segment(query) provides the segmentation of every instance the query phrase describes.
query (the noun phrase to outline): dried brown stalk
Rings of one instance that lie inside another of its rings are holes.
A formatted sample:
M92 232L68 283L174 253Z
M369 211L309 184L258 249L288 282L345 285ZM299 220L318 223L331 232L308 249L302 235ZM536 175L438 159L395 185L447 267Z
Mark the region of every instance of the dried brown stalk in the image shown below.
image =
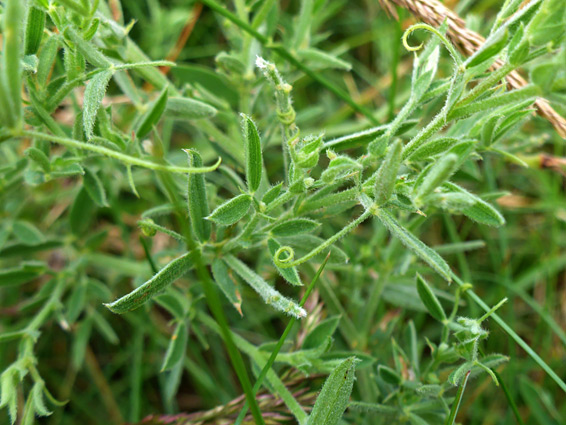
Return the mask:
M245 401L245 396L241 395L225 405L221 405L207 411L202 411L191 413L182 413L174 415L151 415L143 419L138 425L229 425L234 423ZM256 397L266 425L277 425L293 423L294 419L280 398L271 394L263 389ZM301 405L306 406L312 406L317 396L316 392L308 387L308 383L315 379L323 376L318 374L312 375L308 378L298 374L291 374L283 377L286 386ZM243 421L243 425L251 425L255 423L252 417L249 413Z
M448 21L448 28L447 35L463 54L469 56L475 53L483 44L485 40L482 36L467 28L463 19L451 10L437 0L378 0L387 13L398 19L395 5L399 6L406 9L418 19L430 25L437 27L441 25L446 18ZM546 119L551 123L562 138L566 138L566 120L554 110L546 99L542 98L538 98L535 103L538 114ZM513 71L509 75L505 77L510 87L516 89L526 86L527 82L517 71ZM494 68L500 68L503 62L495 62Z

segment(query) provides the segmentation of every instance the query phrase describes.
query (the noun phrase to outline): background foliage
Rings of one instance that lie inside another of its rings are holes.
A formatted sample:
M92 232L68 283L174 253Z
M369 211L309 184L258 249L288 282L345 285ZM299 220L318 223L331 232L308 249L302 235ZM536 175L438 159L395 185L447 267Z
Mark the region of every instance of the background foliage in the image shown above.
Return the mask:
M176 423L180 424L277 423L326 424L348 423L451 424L455 421L469 424L564 423L566 280L566 159L559 125L535 114L535 99L544 96L559 115L566 115L565 11L560 0L462 0L443 3L488 41L476 54L461 53L449 26L417 24L427 16L412 17L410 10L422 0L381 2L336 0L200 2L144 0L7 0L0 2L2 47L0 65L0 304L1 420L25 423ZM517 69L528 80L525 88L508 87L502 78Z

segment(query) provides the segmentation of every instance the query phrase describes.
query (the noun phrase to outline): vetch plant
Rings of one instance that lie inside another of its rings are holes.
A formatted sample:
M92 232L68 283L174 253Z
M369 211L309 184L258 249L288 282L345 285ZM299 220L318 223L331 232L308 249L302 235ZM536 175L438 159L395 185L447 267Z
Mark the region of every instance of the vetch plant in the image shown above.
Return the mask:
M176 9L147 1L152 28L157 41L169 40L176 25L181 31L172 57L124 17L145 14L143 7L127 0L7 0L1 3L3 44L0 73L0 199L0 285L9 319L1 322L2 362L0 408L6 406L11 422L33 423L35 417L53 415L53 421L76 422L88 409L102 404L109 423L138 422L146 415L145 423L298 423L302 425L350 423L455 423L470 376L490 377L513 413L504 420L522 422L515 395L499 372L504 362L518 368L528 361L498 339L515 342L545 373L548 385L566 392L561 365L536 352L532 338L503 307L511 290L539 314L550 338L566 339L559 323L527 293L531 276L543 273L536 267L521 286L512 282L514 262L501 208L515 182L498 178L511 166L527 167L534 162L525 154L544 143L540 122L530 123L535 108L560 132L560 116L548 102L563 99L565 12L557 0L505 1L479 45L464 44L453 17L423 16L416 2L392 1L425 19L396 34L391 100L381 108L361 104L350 69L367 81L372 71L352 54L348 60L337 55L360 41L353 37L328 52L321 47L330 42L325 25L341 7L340 1L301 1L298 11L272 1L234 2L234 11L212 0L195 3L184 24L175 20ZM152 61L135 40L155 56L177 59L192 32L215 43L215 70L163 60ZM311 104L304 75L334 96L330 103ZM558 238L552 245L552 269L557 275L566 263L559 253L561 224L551 224ZM182 410L180 393L198 393L197 412L170 416ZM214 23L215 37L197 32L203 4ZM563 412L542 395L547 411L532 414L555 422ZM97 396L76 395L86 372L96 386ZM521 68L530 70L529 83L506 84ZM498 286L492 297L470 282L491 280ZM508 336L487 339L486 319ZM407 78L398 74L401 49L406 51ZM522 399L533 393L535 383L523 381ZM557 194L551 216L564 219ZM491 263L473 251L487 245ZM525 226L512 217L511 230ZM421 312L427 312L437 323L430 325ZM217 51L219 34L228 42ZM378 55L389 58L382 45Z

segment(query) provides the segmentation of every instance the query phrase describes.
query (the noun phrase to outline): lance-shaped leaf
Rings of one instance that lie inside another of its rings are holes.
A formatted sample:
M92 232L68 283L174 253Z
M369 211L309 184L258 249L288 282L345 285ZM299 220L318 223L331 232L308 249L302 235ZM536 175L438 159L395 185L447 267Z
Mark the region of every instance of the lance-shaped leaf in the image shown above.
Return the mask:
M304 218L297 218L295 219L288 220L278 224L271 229L271 233L275 236L293 236L306 233L310 233L317 229L320 225L320 223L316 221L310 219Z
M101 181L95 172L92 171L85 167L85 173L83 177L83 184L88 194L91 198L99 207L103 207L108 206L105 189Z
M435 76L440 55L440 48L438 45L438 39L434 38L429 44L423 53L419 56L415 56L414 70L412 79L411 96L411 100L414 102L418 102L427 91Z
M264 204L268 205L276 199L279 195L281 191L283 184L284 183L279 183L279 184L272 187L263 195L262 201Z
M211 233L211 223L205 219L209 214L209 210L205 183L204 174L188 174L188 210L192 228L194 233L201 242L207 241L210 237ZM202 160L198 152L194 150L185 150L188 156L189 166L198 168L203 166Z
M518 30L515 33L508 47L507 54L509 63L515 66L520 66L527 57L530 49L530 42L528 37L525 33L525 29L523 23L521 23Z
M358 132L346 135L329 141L324 143L323 149L331 149L338 151L355 147L366 145L380 137L389 129L389 125L383 125L371 128ZM417 124L419 120L410 119L402 123L398 129L396 135L402 134L406 132Z
M46 18L46 15L44 11L35 7L31 7L28 13L25 40L25 55L34 55L38 51L43 35Z
M46 265L41 262L32 261L28 262L25 262L16 267L0 269L0 287L5 286L16 285L28 282L43 274L47 269Z
M28 157L42 168L45 173L49 173L51 169L50 161L43 151L34 147L29 147L31 148L26 149L25 154Z
M89 63L99 68L110 68L112 65L108 59L91 43L87 41L81 36L72 28L69 25L63 32L63 34L66 38L72 41L77 48L83 55Z
M242 194L229 200L218 207L206 218L220 225L227 226L234 224L244 217L248 211L252 201L251 197L246 194Z
M466 66L470 68L480 64L483 62L493 58L507 46L507 41L509 33L506 27L503 31L498 31L484 43L485 44L471 56L467 62Z
M445 152L455 145L461 141L457 138L447 137L435 139L424 144L413 151L404 159L415 161L420 161Z
M350 357L337 366L332 372L326 381L316 401L307 423L309 425L334 425L338 424L348 404L355 376L355 369L356 357Z
M212 272L215 281L229 301L234 306L241 316L243 316L241 308L242 303L242 299L238 288L238 284L235 279L231 277L228 269L223 261L219 259L215 259L212 264Z
M110 70L104 70L104 71L97 73L88 84L85 90L84 97L83 122L83 126L86 137L89 139L93 137L93 131L98 110L104 97L108 83L114 72Z
M277 266L273 260L273 258L281 246L277 241L273 239L268 239L268 248L270 252L273 263L282 277L288 282L293 285L300 286L302 285L302 283L297 270L295 267L285 268L281 268Z
M163 268L149 280L133 291L117 300L111 303L103 304L114 313L121 314L138 308L152 298L156 294L163 290L182 276L193 267L192 252L188 252L172 261Z
M415 203L418 205L434 192L433 191L450 177L455 171L458 160L458 156L454 154L448 154L443 157L435 164L431 168L421 181L417 180L418 184L416 184L414 189L415 195Z
M321 346L326 343L327 339L332 337L338 326L340 320L340 316L332 316L320 322L307 336L304 341L303 346L302 344L303 349L314 349Z
M249 116L242 114L242 125L244 133L246 169L246 178L248 186L248 190L252 193L258 190L261 181L263 164L262 161L261 140L256 125Z
M167 87L163 89L160 95L151 105L147 112L143 116L138 127L136 132L136 136L140 139L146 136L150 132L154 125L158 123L162 115L165 110L167 103L168 89Z
M30 222L22 220L18 220L13 223L12 227L12 231L14 235L20 242L26 245L35 245L44 242L46 238L43 234L35 225Z
M408 248L430 266L445 279L449 282L451 281L450 270L449 266L439 254L422 242L406 229L393 217L389 211L382 209L376 210L376 215L385 226L390 231L392 235L396 237Z
M378 205L381 205L388 201L393 193L397 178L397 174L401 163L402 153L402 146L400 141L396 141L389 149L386 156L379 169L376 176L374 188L374 193L375 199Z
M451 190L466 194L468 196L474 199L474 204L471 206L462 210L462 213L474 221L494 227L499 227L505 224L505 219L494 207L480 198L457 185L448 181L444 186Z
M401 383L402 379L398 372L391 368L387 366L383 365L379 365L377 370L380 377L386 382L393 385L397 385Z
M432 317L441 322L443 322L447 319L444 311L438 299L426 281L418 273L416 278L417 284L417 290L420 298L423 303Z
M216 115L217 111L215 108L207 104L197 100L188 98L169 98L167 102L166 111L168 115L181 120L191 120L205 118L210 118Z
M110 68L112 64L110 62L93 44L88 42L72 28L69 25L63 32L65 38L71 40L76 47L83 55L89 63L99 68Z
M43 45L39 54L39 63L37 72L36 77L38 82L40 86L45 86L46 83L52 68L53 63L56 57L59 46L59 37L55 33Z
M161 372L172 369L174 367L182 361L185 355L188 341L188 330L185 321L181 321L177 326L174 333L171 337L164 359L161 369Z
M10 0L4 2L3 21L3 40L4 38L3 54L2 75L0 79L2 86L0 89L1 100L6 116L9 120L8 125L18 125L22 115L22 65L21 61L23 54L22 32L26 6L24 1L19 0Z
M296 303L280 294L280 293L269 285L265 280L250 269L242 262L231 255L228 255L223 258L226 264L231 268L258 293L266 303L278 310L300 319L307 315L306 311Z
M31 394L33 397L33 405L35 412L36 416L48 416L52 414L46 406L44 398L45 386L44 382L36 381L32 389Z
M315 48L306 48L298 51L297 56L302 60L307 61L313 65L317 68L329 68L340 69L348 71L352 68L351 64L345 61L323 51Z

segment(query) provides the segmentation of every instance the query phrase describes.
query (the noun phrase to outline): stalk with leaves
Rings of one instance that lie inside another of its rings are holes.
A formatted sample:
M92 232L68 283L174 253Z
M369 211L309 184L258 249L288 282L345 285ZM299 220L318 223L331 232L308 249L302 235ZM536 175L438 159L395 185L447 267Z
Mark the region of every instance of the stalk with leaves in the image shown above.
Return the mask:
M7 0L1 3L3 44L0 73L0 151L7 160L0 167L0 284L15 320L2 322L0 337L2 362L0 407L6 407L12 423L33 423L35 417L73 418L88 406L102 404L113 422L137 422L150 413L145 423L279 423L293 421L302 425L350 423L455 423L472 376L489 377L503 392L517 422L523 421L510 391L497 370L515 356L493 353L484 323L489 318L548 375L548 384L566 392L561 366L543 356L501 315L507 298L484 300L464 253L485 243L466 239L470 232L505 228L506 219L493 202L501 197L490 163L526 165L525 146L515 144L537 107L563 137L563 120L548 102L563 95L555 79L563 74L565 11L558 0L505 1L484 39L466 28L462 20L438 3L393 1L426 21L409 26L396 46L405 49L413 67L398 111L386 124L376 125L394 100L375 110L362 105L336 81L353 66L324 48L324 22L338 11L321 1L302 0L297 16L276 1L234 2L234 11L212 0L202 1L229 43L215 57L216 71L149 58L135 40L145 40L123 17L142 12L133 2L113 0ZM314 112L303 92L305 75L360 115L344 126L322 119L335 105ZM197 414L167 416L179 410L177 393L188 387L202 396ZM53 337L66 360L63 374L51 372L44 345ZM87 371L100 394L89 400L73 392ZM429 243L441 237L422 231L440 216L448 244L436 248ZM386 309L390 303L405 311L427 312L437 322L420 335L426 316ZM180 39L186 42L201 11L188 16ZM565 336L551 315L542 314L543 322L563 341ZM149 1L148 6L154 19L160 19L160 4ZM154 36L167 41L171 29L161 26ZM531 68L530 82L517 76L520 68ZM477 191L485 172L490 192ZM533 383L524 380L522 394L532 394ZM103 353L112 346L117 356L109 361ZM500 248L506 230L498 230ZM280 13L285 31L278 32ZM444 259L455 252L458 261ZM505 269L498 277L510 279Z

